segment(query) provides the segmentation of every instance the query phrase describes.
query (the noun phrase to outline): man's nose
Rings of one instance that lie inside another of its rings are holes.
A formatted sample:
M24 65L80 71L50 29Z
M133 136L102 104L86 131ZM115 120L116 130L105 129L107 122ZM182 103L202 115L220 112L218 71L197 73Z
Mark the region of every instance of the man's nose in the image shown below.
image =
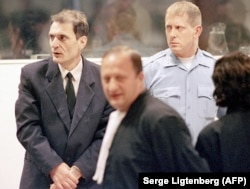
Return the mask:
M176 30L174 29L170 29L172 30L168 33L170 33L170 37L176 37Z
M117 90L117 85L118 87L116 79L111 79L109 83L109 86L108 87L110 91L114 91Z
M52 39L54 40L50 40L51 46L51 47L55 48L59 46L59 42L57 38Z

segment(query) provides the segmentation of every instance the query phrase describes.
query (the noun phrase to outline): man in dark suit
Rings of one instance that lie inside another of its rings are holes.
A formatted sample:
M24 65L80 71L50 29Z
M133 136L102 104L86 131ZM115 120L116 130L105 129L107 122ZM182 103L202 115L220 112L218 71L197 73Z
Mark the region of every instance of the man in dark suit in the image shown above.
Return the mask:
M26 150L23 171L20 184L20 189L32 189L36 188L46 189L50 187L59 189L88 188L99 188L92 180L100 147L106 126L108 116L113 109L109 105L103 93L98 65L87 60L81 56L81 51L86 47L88 32L88 25L86 17L83 12L72 10L64 10L51 17L51 24L49 33L52 58L44 60L24 66L21 72L21 78L19 86L19 95L15 107L15 111L17 127L17 138ZM71 79L71 92L76 95L66 95L65 91L70 82ZM66 104L69 97L73 99L71 105ZM71 78L67 77L69 71L71 74ZM67 107L72 106L72 111Z
M208 167L205 161L200 158L192 145L189 131L180 115L172 108L158 99L151 96L146 90L144 84L144 76L142 70L142 64L140 55L132 49L122 46L113 48L105 53L102 60L101 69L101 75L104 92L111 105L117 110L111 113L98 160L97 169L93 178L100 184L103 182L104 188L111 189L133 189L138 188L138 183L139 173L148 172L204 172L209 171Z

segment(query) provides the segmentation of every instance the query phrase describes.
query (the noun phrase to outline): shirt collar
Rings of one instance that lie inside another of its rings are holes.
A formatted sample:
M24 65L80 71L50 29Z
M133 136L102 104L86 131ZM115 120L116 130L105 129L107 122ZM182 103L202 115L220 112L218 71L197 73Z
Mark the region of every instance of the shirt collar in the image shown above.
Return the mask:
M172 52L169 48L168 48L165 53L164 67L179 66L181 66L182 65L180 59L177 58ZM196 53L194 57L193 58L193 63L192 67L194 67L198 65L201 65L207 67L212 67L213 65L208 63L207 60L207 59L203 53L205 52L203 51L202 50L198 48ZM169 55L171 56L168 56Z
M73 76L73 80L80 80L81 75L82 71L83 63L82 64L82 59L81 59L75 68L70 71ZM61 72L62 79L64 79L69 71L63 67L59 64L58 64L60 72Z

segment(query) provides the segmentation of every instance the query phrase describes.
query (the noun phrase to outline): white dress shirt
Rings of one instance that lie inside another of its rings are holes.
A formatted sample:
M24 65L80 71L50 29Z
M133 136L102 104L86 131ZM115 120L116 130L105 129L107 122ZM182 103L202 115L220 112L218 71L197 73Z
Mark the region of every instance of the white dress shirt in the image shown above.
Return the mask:
M66 88L67 80L68 80L67 75L69 71L73 76L72 81L74 88L74 90L77 97L77 94L78 90L81 77L82 73L83 64L82 62L82 58L75 68L70 71L67 70L64 68L59 64L58 63L59 67L59 71L60 70L63 81L64 90Z
M110 148L115 135L118 128L123 118L125 117L126 113L127 112L121 112L117 110L113 112L110 115L106 131L101 147L100 152L98 159L97 166L95 173L93 177L93 180L97 181L98 185L102 183L106 165L106 161L108 157L109 151Z

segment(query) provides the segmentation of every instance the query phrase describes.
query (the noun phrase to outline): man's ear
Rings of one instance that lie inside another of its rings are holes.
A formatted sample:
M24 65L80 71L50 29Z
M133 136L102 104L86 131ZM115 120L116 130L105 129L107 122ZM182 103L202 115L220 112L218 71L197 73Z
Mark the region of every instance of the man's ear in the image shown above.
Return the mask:
M199 37L201 34L202 30L202 26L200 25L199 25L195 27L195 32L194 37L199 38Z
M88 39L87 36L81 36L78 40L80 44L81 49L85 48L85 47L87 44Z
M138 75L139 79L142 81L144 81L144 74L142 70Z

